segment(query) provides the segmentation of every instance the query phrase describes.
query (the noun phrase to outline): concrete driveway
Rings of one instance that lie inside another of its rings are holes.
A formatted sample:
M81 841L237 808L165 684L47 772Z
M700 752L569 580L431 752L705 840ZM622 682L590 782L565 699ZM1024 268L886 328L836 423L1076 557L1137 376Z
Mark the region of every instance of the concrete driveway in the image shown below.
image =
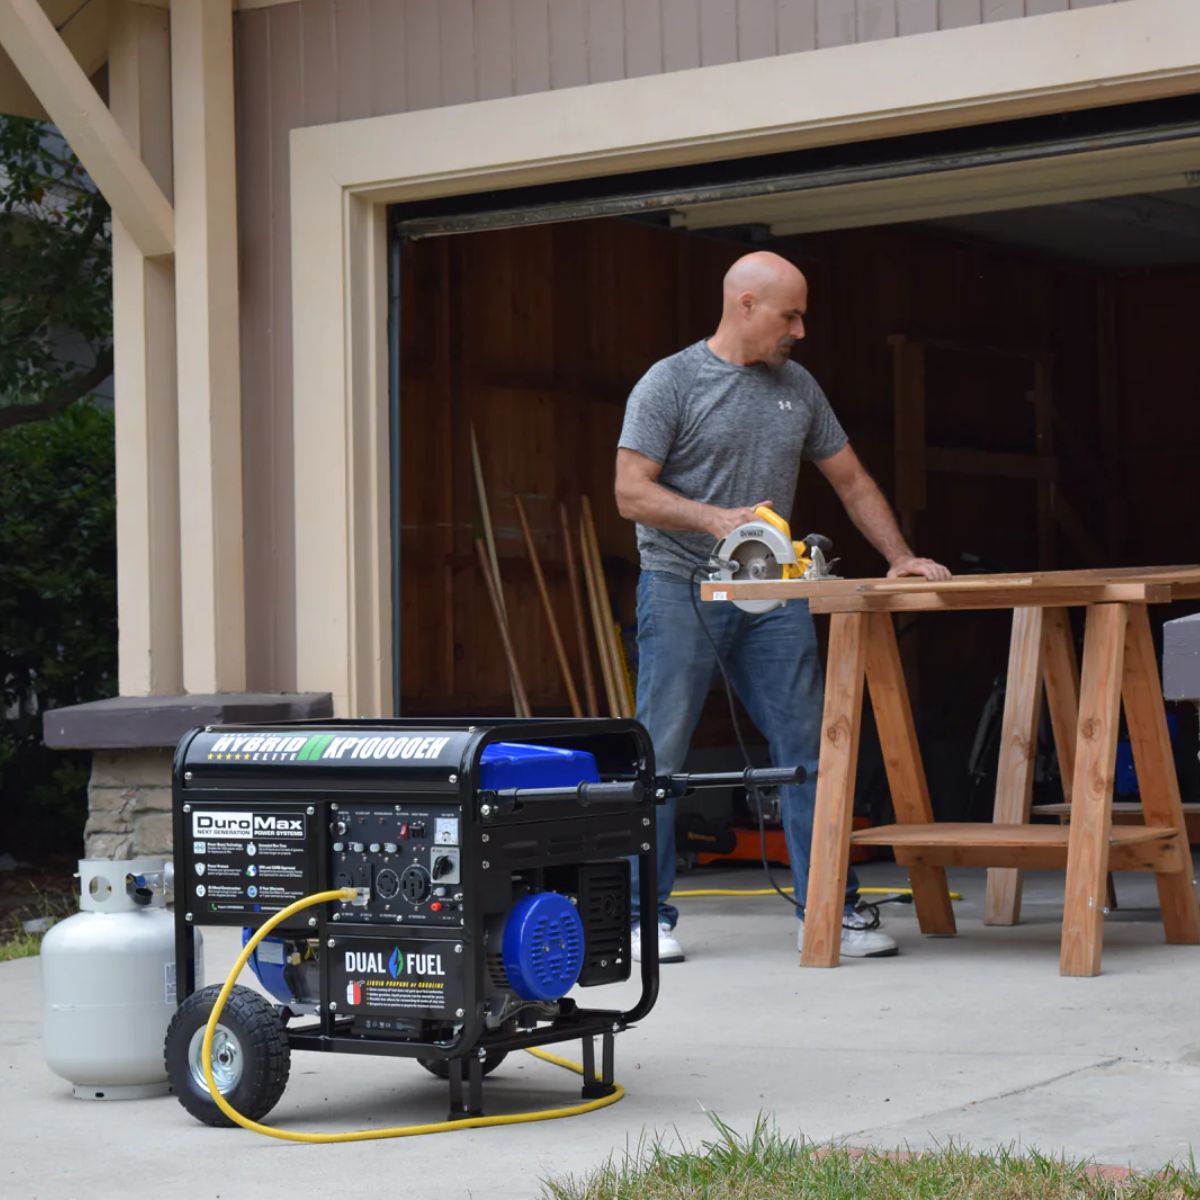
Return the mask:
M778 898L684 900L680 932L690 959L664 968L660 1004L641 1026L616 1039L616 1073L628 1096L610 1109L565 1121L348 1145L302 1146L197 1124L173 1098L122 1102L81 1102L43 1065L37 960L0 965L0 1128L4 1128L0 1194L49 1200L165 1194L262 1200L367 1192L394 1185L412 1197L536 1197L544 1176L583 1173L650 1136L696 1141L711 1134L710 1110L743 1131L766 1111L786 1133L862 1146L919 1148L949 1139L979 1147L1014 1145L1149 1170L1188 1156L1200 1109L1200 947L1164 946L1152 879L1124 874L1117 880L1121 909L1107 921L1103 976L1065 980L1057 974L1062 874L1027 875L1024 924L1011 930L981 925L983 871L951 871L960 931L958 939L922 939L910 907L888 906L886 923L902 947L898 958L849 962L837 970L800 970L791 913ZM445 1115L446 1087L412 1063L363 1056L295 1054L290 1085L268 1122L299 1129L342 1130L440 1120ZM520 1111L577 1100L575 1077L524 1055L512 1056L484 1086L488 1112ZM236 954L235 935L208 931L208 982L221 979ZM680 886L760 887L761 873L748 870L681 876ZM896 867L878 863L862 870L864 884L889 885L904 881Z

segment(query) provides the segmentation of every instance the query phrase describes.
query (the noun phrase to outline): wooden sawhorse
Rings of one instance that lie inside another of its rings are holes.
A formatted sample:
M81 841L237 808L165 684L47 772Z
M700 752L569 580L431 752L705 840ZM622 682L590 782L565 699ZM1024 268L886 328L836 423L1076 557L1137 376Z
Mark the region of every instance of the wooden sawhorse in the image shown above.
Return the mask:
M703 584L703 599L769 598L807 599L813 611L831 614L821 746L802 965L831 967L838 963L844 891L851 845L892 845L897 862L908 867L920 928L924 934L950 936L957 932L945 878L946 866L990 867L986 921L1011 925L1018 919L1021 869L1055 867L1066 871L1060 970L1063 975L1090 976L1100 973L1106 879L1110 869L1154 872L1167 942L1200 944L1200 915L1146 605L1200 596L1200 567L1140 570L1056 572L1019 576L981 576L935 584L917 580L780 581ZM893 612L1010 609L1014 612L995 816L991 823L934 823L891 616ZM896 824L851 833L864 685L870 694L896 816ZM1029 825L1033 754L1043 680L1072 810L1070 825ZM1113 825L1112 802L1117 737L1122 699L1142 793L1145 825ZM1069 606L1087 607L1082 676L1076 688L1073 650L1065 610Z

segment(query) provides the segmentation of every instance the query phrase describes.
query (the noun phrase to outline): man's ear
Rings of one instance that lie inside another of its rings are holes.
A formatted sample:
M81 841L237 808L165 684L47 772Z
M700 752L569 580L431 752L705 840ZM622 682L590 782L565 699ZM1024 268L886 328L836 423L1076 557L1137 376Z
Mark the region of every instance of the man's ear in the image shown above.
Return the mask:
M755 306L755 298L752 292L743 292L739 298L739 303L743 313L743 316L748 317L752 314Z

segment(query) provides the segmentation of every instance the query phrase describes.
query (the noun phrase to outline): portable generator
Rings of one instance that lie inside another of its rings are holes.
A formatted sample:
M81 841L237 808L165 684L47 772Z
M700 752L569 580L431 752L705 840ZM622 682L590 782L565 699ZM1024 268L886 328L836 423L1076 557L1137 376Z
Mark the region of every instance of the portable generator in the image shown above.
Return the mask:
M583 1045L583 1098L596 1104L613 1094L613 1037L652 1009L658 990L657 939L643 940L640 996L630 1009L587 1008L567 993L631 978L631 860L638 861L640 911L656 912L655 803L698 787L794 781L803 770L767 770L655 778L652 744L643 726L633 720L434 720L422 719L211 727L185 735L176 752L173 774L176 975L181 1002L166 1036L165 1060L172 1089L191 1114L211 1125L233 1124L212 1096L209 1079L238 1115L255 1123L280 1100L295 1049L410 1057L449 1082L452 1121L482 1114L482 1080L511 1051L579 1039ZM214 1023L209 1021L221 987L196 988L194 942L201 925L240 926L246 949L264 926L303 901L254 947L248 962L274 1004L253 988L233 987ZM347 898L323 902L318 894L335 889ZM211 1023L208 1063L201 1050Z
M257 947L250 964L276 1006L248 987L235 989L215 1035L211 1062L219 1090L240 1112L257 1120L283 1093L292 1049L408 1056L449 1081L452 1117L481 1113L481 1080L512 1049L576 1039L583 1041L586 1098L612 1091L612 1035L648 1013L657 997L658 965L652 938L641 961L641 997L626 1011L587 1009L566 996L570 990L627 980L631 973L630 858L639 859L641 908L655 911L653 748L642 726L629 720L519 721L380 720L198 729L180 743L173 768L177 975L182 1002L165 1041L168 1072L175 1092L191 1113L210 1124L229 1124L214 1104L199 1065L200 1038L217 989L195 990L192 945L197 926L230 924L250 933L295 900L334 887L360 888L360 902L324 904L288 920ZM600 1071L595 1070L594 1037L602 1037Z

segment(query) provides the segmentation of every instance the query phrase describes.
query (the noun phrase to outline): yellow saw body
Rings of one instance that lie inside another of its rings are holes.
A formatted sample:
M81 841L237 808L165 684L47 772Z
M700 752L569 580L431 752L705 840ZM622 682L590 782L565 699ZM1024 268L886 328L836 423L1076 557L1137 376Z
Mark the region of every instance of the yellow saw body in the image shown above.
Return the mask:
M820 534L808 534L804 540L793 541L787 520L765 505L754 509L757 520L740 525L719 541L714 551L716 568L710 578L715 581L745 582L762 580L838 578L830 570L831 564L827 556L832 543ZM733 604L750 613L763 613L787 603L781 599L734 599Z

